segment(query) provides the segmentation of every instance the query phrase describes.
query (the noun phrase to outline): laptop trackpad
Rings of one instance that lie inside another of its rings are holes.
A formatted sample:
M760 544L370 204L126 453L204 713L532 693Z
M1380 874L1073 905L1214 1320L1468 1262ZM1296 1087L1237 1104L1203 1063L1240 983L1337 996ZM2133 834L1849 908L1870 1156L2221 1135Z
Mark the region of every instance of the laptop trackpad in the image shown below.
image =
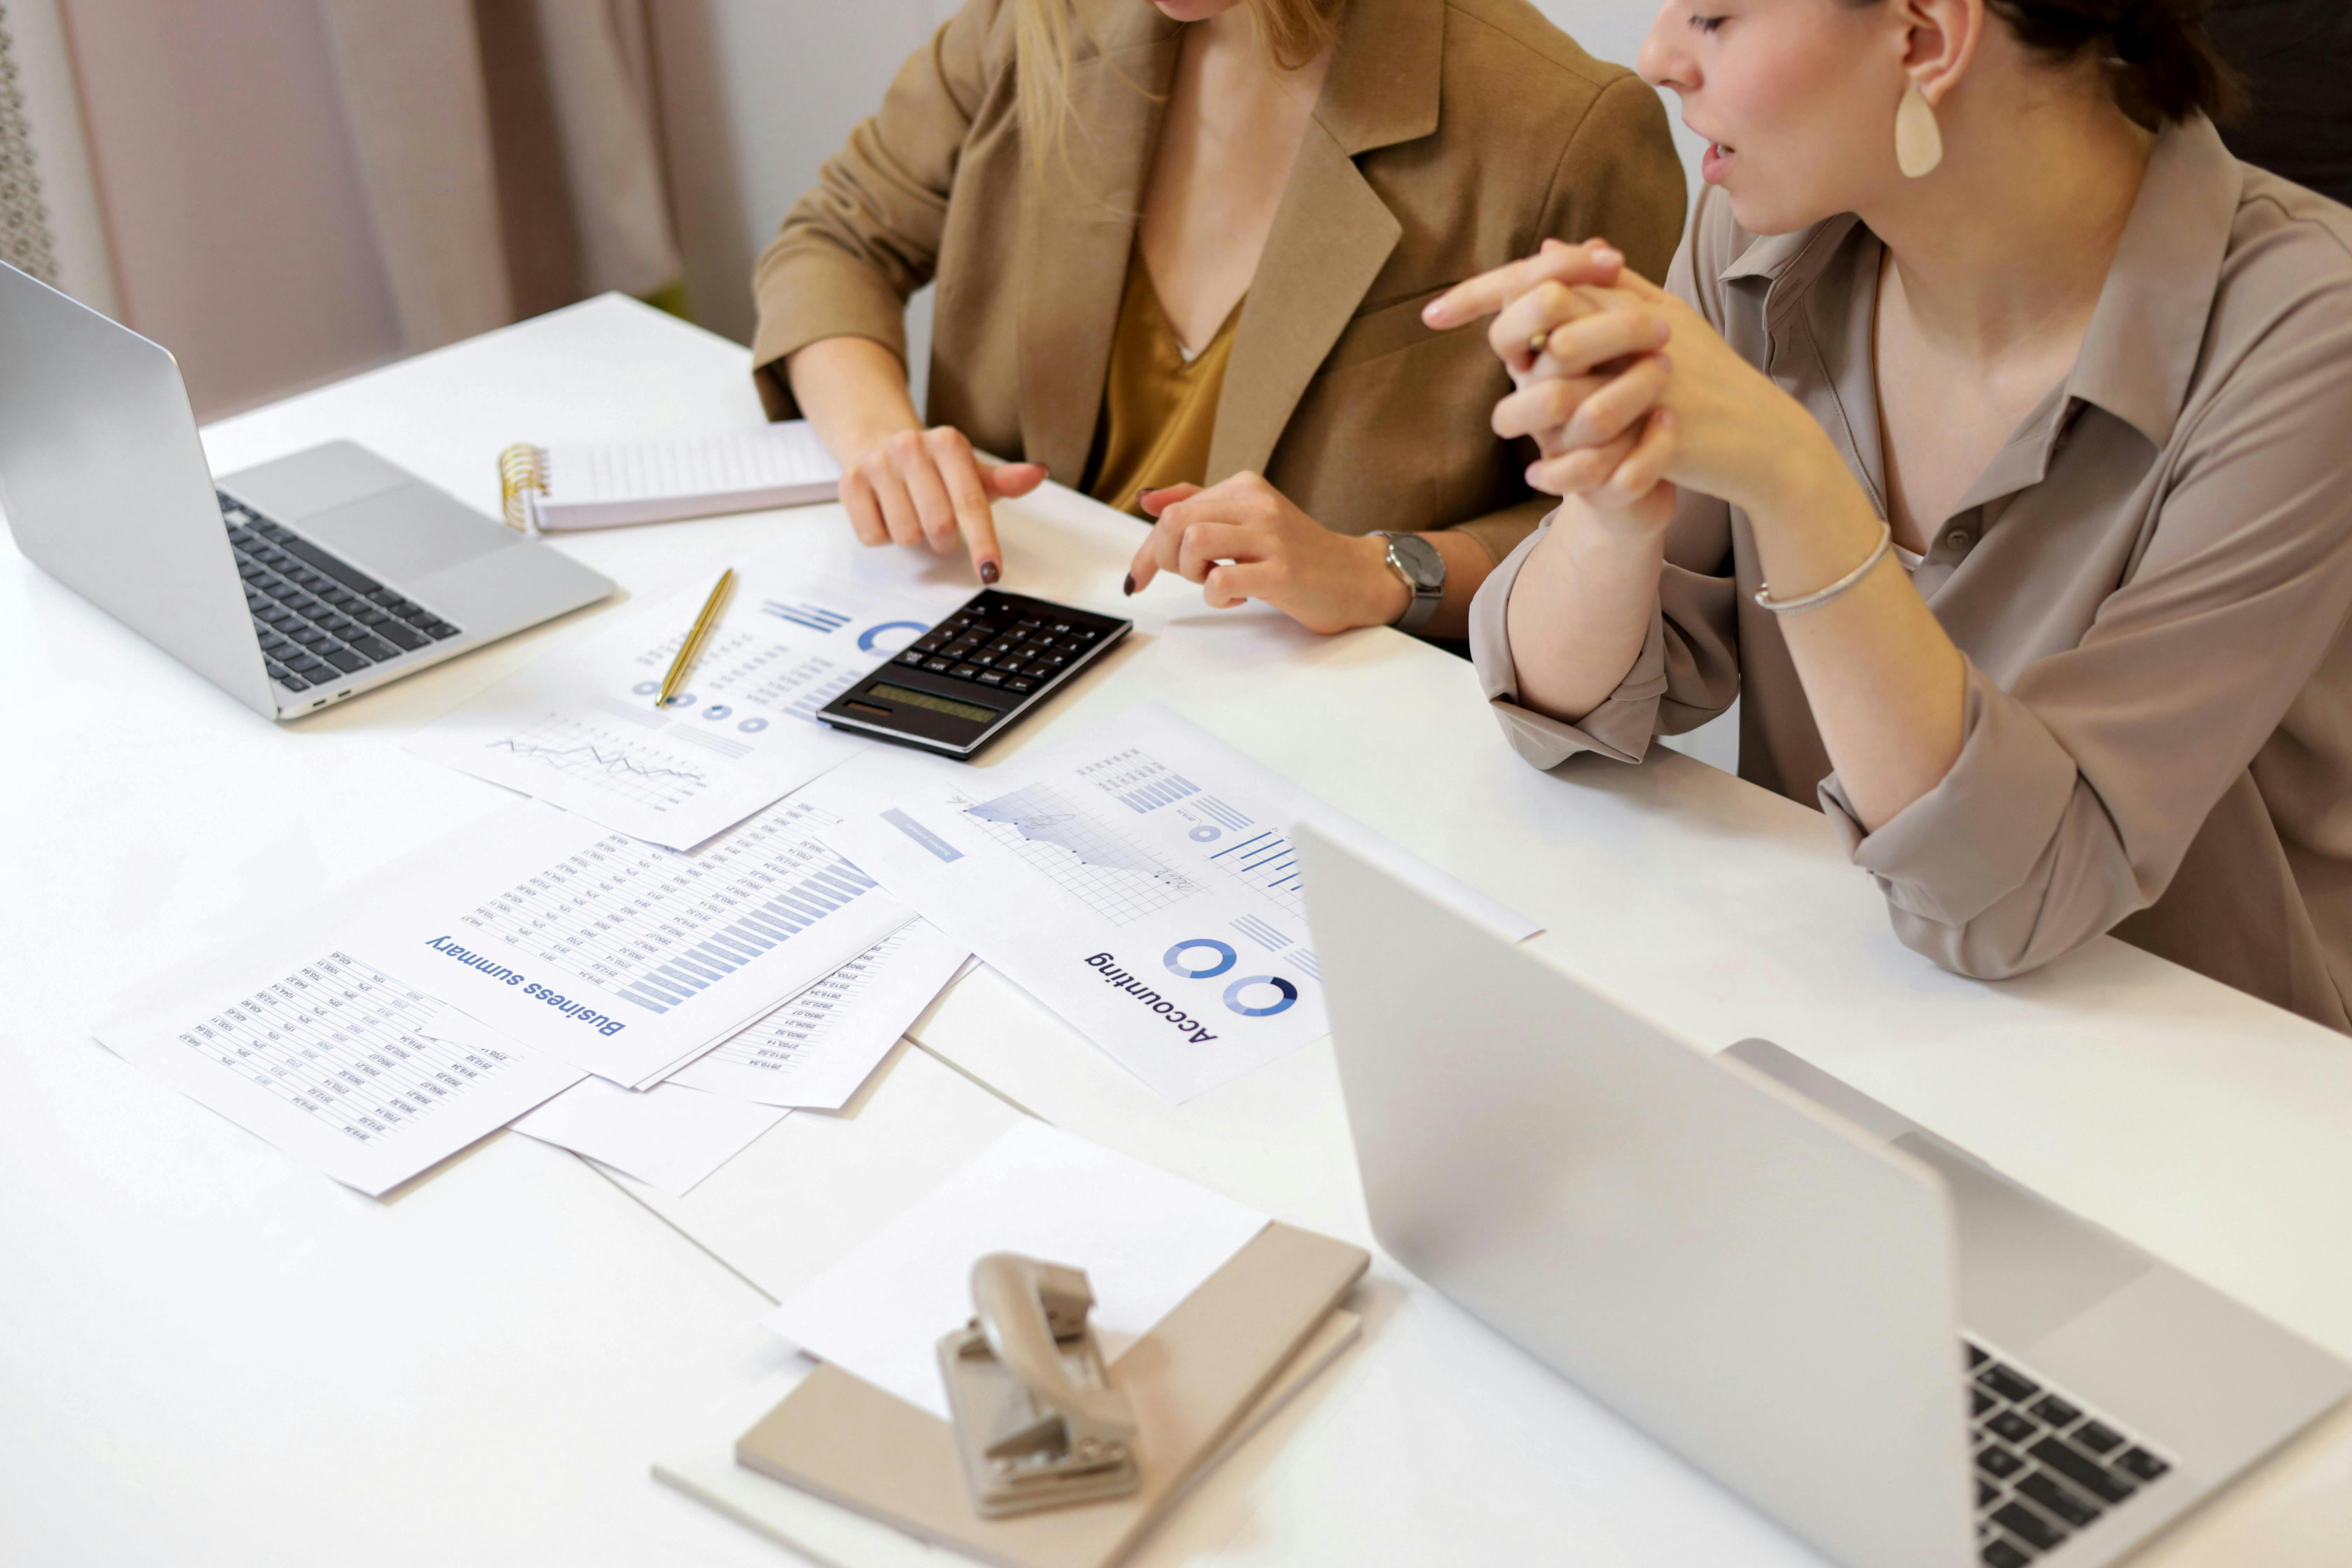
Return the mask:
M329 509L288 519L304 534L375 576L394 584L411 584L459 563L523 542L522 538L430 487L411 483Z
M1930 1165L1945 1181L1953 1198L1958 1231L1963 1324L2017 1353L2152 1268L2152 1260L2126 1242L2060 1208L1932 1138L1908 1131L1892 1140L1892 1145Z

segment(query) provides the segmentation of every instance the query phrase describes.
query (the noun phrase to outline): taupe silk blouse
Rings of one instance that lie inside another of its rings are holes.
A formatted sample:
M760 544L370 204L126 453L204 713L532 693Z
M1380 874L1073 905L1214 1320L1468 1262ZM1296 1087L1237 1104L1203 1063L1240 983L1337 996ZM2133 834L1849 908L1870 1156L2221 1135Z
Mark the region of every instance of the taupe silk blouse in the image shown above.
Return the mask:
M2352 211L2233 158L2201 118L2161 134L2074 372L2021 426L1941 527L1911 579L1968 660L1964 748L1948 776L1874 833L1865 833L1838 784L1774 616L1751 602L1759 578L1749 523L1736 507L1686 492L1670 532L1657 621L1624 683L1578 726L1522 708L1506 633L1508 594L1534 536L1488 578L1472 609L1471 639L1485 687L1514 748L1542 769L1585 752L1638 762L1654 734L1682 732L1740 702L1741 775L1822 807L1883 891L1900 939L1952 971L1990 979L2023 973L2105 931L2343 1031L2352 1024ZM1883 510L1883 468L1871 330L1883 247L1851 214L1786 237L1751 237L1709 190L1674 266L1670 286L1819 419Z

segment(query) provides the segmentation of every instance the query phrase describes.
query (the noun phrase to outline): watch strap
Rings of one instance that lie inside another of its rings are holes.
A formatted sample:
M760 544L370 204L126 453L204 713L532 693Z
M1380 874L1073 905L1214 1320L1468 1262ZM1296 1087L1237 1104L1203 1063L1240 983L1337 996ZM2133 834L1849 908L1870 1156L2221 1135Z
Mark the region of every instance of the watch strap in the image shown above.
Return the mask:
M1387 541L1386 563L1410 589L1412 595L1402 614L1390 624L1397 630L1416 634L1434 615L1444 597L1446 569L1444 558L1432 545L1413 535L1381 530L1378 535ZM1433 583L1423 581L1402 560L1401 545L1412 549L1416 554L1425 554L1436 575Z

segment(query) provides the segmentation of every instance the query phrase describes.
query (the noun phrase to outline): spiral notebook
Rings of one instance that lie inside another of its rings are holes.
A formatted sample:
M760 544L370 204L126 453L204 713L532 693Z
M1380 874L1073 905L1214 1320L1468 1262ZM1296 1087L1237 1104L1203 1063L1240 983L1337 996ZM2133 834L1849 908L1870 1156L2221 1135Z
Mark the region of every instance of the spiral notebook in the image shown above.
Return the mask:
M796 420L716 434L691 434L646 440L509 447L499 458L506 520L511 527L529 532L604 528L829 500L835 496L841 470L806 420Z

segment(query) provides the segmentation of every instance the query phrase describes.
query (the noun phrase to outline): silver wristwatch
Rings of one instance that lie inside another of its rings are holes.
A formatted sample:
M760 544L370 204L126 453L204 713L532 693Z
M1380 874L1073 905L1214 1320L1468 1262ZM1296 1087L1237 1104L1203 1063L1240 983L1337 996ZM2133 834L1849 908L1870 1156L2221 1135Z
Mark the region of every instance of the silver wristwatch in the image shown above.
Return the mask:
M1391 624L1395 628L1409 633L1418 632L1433 616L1443 598L1446 579L1446 564L1441 553L1429 542L1414 534L1382 531L1377 535L1387 540L1386 563L1412 591L1412 597L1403 614Z

